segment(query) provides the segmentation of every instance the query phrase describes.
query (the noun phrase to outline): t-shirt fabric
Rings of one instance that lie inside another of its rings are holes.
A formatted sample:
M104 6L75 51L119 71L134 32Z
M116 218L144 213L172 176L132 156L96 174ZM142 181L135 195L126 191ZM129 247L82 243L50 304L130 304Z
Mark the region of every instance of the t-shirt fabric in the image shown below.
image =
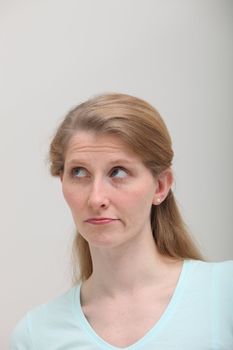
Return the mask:
M84 315L80 302L80 283L61 296L28 312L26 316L18 323L11 337L11 350L117 350L151 350L155 349L164 350L233 350L233 261L229 261L214 263L195 260L184 260L182 270L176 287L168 306L159 320L143 337L128 347L120 348L110 344L98 336Z

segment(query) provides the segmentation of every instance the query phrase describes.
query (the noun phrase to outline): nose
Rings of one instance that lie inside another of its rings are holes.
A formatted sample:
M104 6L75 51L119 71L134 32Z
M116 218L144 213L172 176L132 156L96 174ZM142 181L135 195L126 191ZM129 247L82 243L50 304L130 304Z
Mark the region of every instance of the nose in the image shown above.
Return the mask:
M104 209L108 207L110 203L107 188L107 184L102 180L94 180L90 188L90 190L88 198L88 204L91 208L96 210L100 209Z

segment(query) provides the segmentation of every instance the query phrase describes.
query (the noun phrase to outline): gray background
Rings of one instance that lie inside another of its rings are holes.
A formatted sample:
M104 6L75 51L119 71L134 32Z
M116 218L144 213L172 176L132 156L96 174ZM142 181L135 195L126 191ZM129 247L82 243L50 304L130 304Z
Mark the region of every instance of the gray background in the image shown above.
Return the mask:
M174 166L176 181L174 189L184 217L207 258L211 260L233 259L232 218L233 178L232 155L232 142L233 42L232 38L233 2L225 0L95 0L67 0L1 0L0 5L0 68L1 124L0 133L1 179L1 209L0 268L1 281L0 316L0 349L7 349L9 335L17 320L23 316L27 310L58 295L70 287L70 252L74 226L68 209L63 199L59 180L50 177L46 160L49 142L58 123L70 108L94 94L111 91L128 93L146 99L158 109L164 118L172 135L175 153Z

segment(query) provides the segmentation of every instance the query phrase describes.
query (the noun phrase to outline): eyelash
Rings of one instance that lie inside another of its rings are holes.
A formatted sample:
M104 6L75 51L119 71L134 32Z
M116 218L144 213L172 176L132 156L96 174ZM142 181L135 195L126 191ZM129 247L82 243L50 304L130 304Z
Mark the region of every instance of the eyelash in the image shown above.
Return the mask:
M86 176L80 177L75 176L75 171L80 170L84 170L87 174L88 172L85 168L81 167L75 167L73 168L72 168L70 173L72 178L77 179L82 179L86 178ZM118 170L121 170L125 172L127 177L127 175L130 173L123 167L121 166L117 166L113 167L109 173L112 178L111 174L115 171ZM122 181L126 178L124 177L117 177L115 178L119 181Z
M86 169L82 167L75 167L71 169L71 176L75 178L77 178L77 176L75 176L75 171L80 170L85 170L86 172Z
M128 171L123 167L119 166L117 166L112 169L111 170L110 174L111 172L111 174L116 170L120 170L124 171L126 175L128 175ZM125 178L118 177L120 178L116 178L122 180Z

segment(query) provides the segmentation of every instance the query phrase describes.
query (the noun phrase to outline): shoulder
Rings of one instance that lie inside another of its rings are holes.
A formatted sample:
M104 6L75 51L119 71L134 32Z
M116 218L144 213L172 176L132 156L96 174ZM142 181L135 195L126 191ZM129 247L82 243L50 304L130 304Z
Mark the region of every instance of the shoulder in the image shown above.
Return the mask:
M21 349L26 350L33 349L33 347L29 328L28 317L28 313L24 318L19 321L16 326L11 335L10 344L10 350L19 350Z
M228 261L214 262L207 262L199 261L199 270L205 275L209 274L213 277L212 278L216 283L229 284L233 283L233 260L226 260Z
M207 285L212 288L220 288L223 290L227 288L233 292L233 260L224 261L218 262L210 262L198 260L188 260L189 271L188 275L190 283L197 286L202 286Z
M203 293L208 291L215 297L220 296L225 299L226 302L233 302L233 260L230 260L218 262L208 262L197 260L198 261L192 260L190 262L191 267L189 276L192 287L199 291Z
M199 260L189 260L190 264L192 267L194 271L205 274L206 273L207 274L212 273L219 274L223 273L225 277L232 276L233 272L233 260L222 261L218 262L211 262Z
M233 260L226 260L228 261L218 262L214 263L215 267L215 269L216 273L220 275L223 279L230 277L232 277L233 273Z
M72 311L72 305L74 294L76 289L75 287L58 297L53 299L46 303L39 305L27 312L27 313L16 325L11 335L10 348L12 350L33 350L34 339L37 338L46 331L48 334L51 330L51 325L62 323L63 319L71 317Z
M215 263L213 271L213 284L220 295L221 292L222 297L226 297L229 302L230 300L233 305L233 260L228 260L230 261L227 261Z

